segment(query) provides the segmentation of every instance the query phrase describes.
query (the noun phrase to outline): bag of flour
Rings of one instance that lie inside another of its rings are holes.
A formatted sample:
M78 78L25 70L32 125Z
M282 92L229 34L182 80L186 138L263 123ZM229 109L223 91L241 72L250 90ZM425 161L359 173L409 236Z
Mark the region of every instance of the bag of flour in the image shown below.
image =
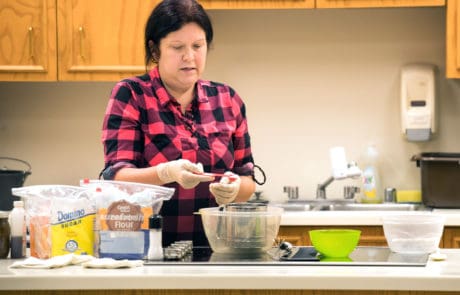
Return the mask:
M129 182L97 180L81 180L80 185L89 189L89 193L96 206L95 239L96 256L101 257L108 257L116 259L142 259L146 257L149 245L149 226L148 221L150 216L159 212L164 201L170 199L174 193L174 189L165 187Z

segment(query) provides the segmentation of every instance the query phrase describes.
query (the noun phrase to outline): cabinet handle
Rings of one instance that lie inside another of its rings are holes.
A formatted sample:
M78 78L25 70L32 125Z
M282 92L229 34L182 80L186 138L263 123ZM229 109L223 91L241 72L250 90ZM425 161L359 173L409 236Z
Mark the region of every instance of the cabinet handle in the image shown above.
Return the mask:
M78 29L79 33L79 37L80 53L80 58L84 59L85 58L83 50L83 45L84 33L84 29L81 25Z
M34 52L33 35L33 27L31 26L29 26L28 29L29 46L29 55L32 60L34 57Z

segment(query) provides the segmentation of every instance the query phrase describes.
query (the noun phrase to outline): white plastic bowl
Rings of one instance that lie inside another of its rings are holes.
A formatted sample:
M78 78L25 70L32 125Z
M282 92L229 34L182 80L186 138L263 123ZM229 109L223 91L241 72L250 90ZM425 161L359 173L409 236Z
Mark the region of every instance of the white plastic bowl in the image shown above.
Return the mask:
M445 218L444 217L429 213L425 214L405 215L390 215L382 217L385 237L390 248L394 252L404 254L422 254L435 252L438 248L443 231Z

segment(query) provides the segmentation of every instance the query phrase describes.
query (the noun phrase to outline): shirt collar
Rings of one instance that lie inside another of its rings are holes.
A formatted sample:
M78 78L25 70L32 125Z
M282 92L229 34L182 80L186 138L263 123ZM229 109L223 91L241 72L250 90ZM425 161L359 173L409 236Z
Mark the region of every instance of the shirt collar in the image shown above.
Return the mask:
M209 100L206 92L203 88L204 81L200 79L200 80L197 81L197 87L196 85L197 91L197 99L199 103L207 103Z
M150 72L150 77L153 82L154 86L155 92L160 102L161 106L164 106L169 103L178 103L175 98L170 95L167 91L162 82L159 72L158 67L154 67ZM200 103L208 103L208 97L206 92L203 88L203 84L204 80L199 79L196 84L197 94L197 101Z

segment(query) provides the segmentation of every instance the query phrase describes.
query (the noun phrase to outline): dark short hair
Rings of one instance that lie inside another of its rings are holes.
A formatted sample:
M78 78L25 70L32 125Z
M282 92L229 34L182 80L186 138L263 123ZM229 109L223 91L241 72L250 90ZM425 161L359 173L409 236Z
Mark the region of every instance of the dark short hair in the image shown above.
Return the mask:
M198 24L204 31L206 35L207 46L209 47L213 38L213 31L211 22L209 17L201 5L196 0L164 0L157 5L153 10L147 21L145 28L145 65L147 67L152 57L152 51L148 44L150 40L154 42L154 49L155 53L159 54L159 47L160 41L170 33L181 29L185 24L192 23Z

